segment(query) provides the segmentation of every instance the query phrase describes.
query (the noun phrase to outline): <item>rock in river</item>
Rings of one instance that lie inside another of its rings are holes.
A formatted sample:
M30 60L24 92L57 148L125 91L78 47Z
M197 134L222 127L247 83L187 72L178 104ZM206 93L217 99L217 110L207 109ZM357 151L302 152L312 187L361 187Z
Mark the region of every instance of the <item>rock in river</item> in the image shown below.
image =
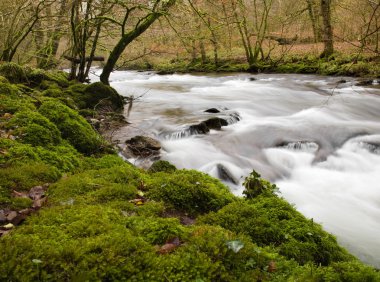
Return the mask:
M124 149L123 153L127 158L132 157L144 157L144 158L158 155L160 151L161 147L161 146L160 142L152 138L144 136L136 136L126 141L127 147Z

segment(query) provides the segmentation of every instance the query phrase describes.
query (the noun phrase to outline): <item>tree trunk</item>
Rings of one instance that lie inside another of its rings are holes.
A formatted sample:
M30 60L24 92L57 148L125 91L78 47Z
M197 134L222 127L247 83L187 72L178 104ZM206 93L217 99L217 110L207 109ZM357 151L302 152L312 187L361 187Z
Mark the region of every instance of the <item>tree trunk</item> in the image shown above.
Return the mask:
M314 0L306 0L307 2L307 7L309 16L312 26L313 31L314 43L315 43L319 42L321 38L320 37L319 18L319 16L315 8L315 4Z
M323 34L324 50L320 56L321 58L328 57L332 55L334 51L333 42L333 32L331 22L331 0L321 0L321 12L323 20Z
M110 75L114 68L118 60L127 46L135 39L148 29L162 14L158 12L154 12L149 15L139 24L135 28L129 32L123 35L111 52L107 61L100 76L101 82L109 86L109 79Z

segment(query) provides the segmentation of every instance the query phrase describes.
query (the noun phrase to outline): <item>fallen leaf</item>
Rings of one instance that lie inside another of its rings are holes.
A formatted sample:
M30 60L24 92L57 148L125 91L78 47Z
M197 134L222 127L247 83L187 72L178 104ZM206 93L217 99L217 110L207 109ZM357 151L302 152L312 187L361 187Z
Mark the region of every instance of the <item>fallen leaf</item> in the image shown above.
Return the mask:
M237 253L244 247L244 243L242 241L238 240L231 240L233 241L228 241L227 243L227 247L233 251L233 252Z
M268 265L268 272L272 273L276 271L277 267L276 268L276 263L274 261L270 261Z

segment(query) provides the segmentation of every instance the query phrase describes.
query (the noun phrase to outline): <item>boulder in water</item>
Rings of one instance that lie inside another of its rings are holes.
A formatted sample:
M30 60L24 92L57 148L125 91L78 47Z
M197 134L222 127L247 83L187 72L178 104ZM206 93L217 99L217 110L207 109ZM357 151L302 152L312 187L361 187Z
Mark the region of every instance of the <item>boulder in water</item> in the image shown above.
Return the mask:
M216 117L214 118L209 119L204 122L209 129L220 130L222 126L227 126L228 124L229 123L225 120L221 118Z
M219 112L221 111L216 108L211 108L206 110L203 112L210 113L221 113Z
M133 157L149 157L153 156L158 155L161 148L161 146L160 142L152 138L144 136L136 136L126 141L127 147L124 151L125 151L126 157L129 157L127 153L131 153Z
M191 125L189 128L190 133L191 135L198 134L205 134L209 133L210 130L209 129L205 122L201 122L201 123L195 125Z
M233 183L233 184L237 185L239 184L239 180L235 178L232 174L224 165L220 164L217 165L218 173L218 177L222 180Z

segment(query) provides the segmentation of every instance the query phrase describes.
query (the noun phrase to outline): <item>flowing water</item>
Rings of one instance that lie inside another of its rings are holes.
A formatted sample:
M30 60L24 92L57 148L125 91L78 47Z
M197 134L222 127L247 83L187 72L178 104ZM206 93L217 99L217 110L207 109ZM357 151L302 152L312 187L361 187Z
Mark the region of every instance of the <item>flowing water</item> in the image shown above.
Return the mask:
M133 96L135 100L128 119L132 124L116 133L115 137L122 142L136 134L154 136L163 143L162 158L181 168L191 168L206 172L213 176L222 178L235 194L241 195L243 189L241 184L245 177L254 169L264 177L276 183L282 196L306 216L322 224L326 230L336 235L340 243L364 261L380 268L380 89L376 87L357 87L354 79L326 77L301 75L282 75L262 74L254 76L249 74L201 75L161 75L145 72L120 71L113 74L112 85L124 96ZM206 120L211 117L233 117L221 131L211 130L209 134L190 135L189 126ZM209 108L217 108L221 113L205 113Z

